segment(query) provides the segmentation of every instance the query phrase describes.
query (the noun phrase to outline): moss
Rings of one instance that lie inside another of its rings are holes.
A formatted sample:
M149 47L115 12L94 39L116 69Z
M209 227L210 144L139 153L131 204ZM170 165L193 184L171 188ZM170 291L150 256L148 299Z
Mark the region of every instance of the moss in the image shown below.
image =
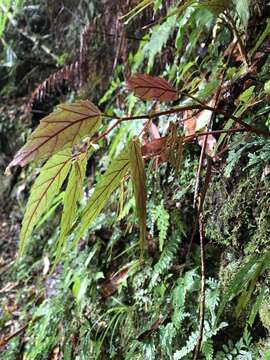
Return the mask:
M266 330L270 333L270 308L269 304L265 301L261 306L259 313L261 322Z
M268 302L266 301L264 301L261 306L259 313L260 320L263 326L267 331L268 332L268 336L265 338L258 341L257 345L263 355L268 354L268 356L270 356L270 306ZM269 357L264 357L264 359L268 359Z
M245 254L249 254L260 251L270 245L270 231L269 227L270 215L270 205L269 200L270 196L269 181L261 181L259 178L251 177L249 173L239 176L239 180L234 179L234 183L226 184L224 181L217 178L213 180L209 189L205 207L205 213L206 223L205 230L207 238L224 246L232 246L234 250L243 252Z
M232 251L224 251L221 256L220 259L219 277L220 281L220 285L223 291L225 291L228 287L228 286L231 281L233 276L240 270L242 263L242 261L237 258L237 254Z

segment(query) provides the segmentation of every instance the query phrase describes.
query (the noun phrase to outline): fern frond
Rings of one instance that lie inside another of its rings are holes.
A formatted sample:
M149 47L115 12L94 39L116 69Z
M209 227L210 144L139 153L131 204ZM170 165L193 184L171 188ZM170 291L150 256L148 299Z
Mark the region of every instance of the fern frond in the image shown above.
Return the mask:
M213 340L211 339L206 340L208 341L203 342L202 347L202 352L207 360L213 360L214 358L214 353Z
M150 283L150 287L153 287L158 279L159 276L163 274L166 270L168 270L178 250L181 243L182 238L179 234L175 233L170 238L167 242L161 255L158 261L154 266L152 278Z
M173 360L178 360L182 359L194 349L197 341L198 335L198 331L193 331L186 342L186 345L182 348L174 353Z
M164 243L167 236L167 232L169 227L169 215L167 211L164 206L163 202L157 206L153 206L151 210L151 212L152 224L156 223L159 233L159 248L161 252L163 249Z

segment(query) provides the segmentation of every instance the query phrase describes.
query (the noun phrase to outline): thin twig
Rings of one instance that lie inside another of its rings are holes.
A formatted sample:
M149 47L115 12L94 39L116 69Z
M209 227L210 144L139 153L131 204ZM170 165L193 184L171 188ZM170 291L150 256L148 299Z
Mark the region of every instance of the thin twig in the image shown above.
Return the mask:
M0 339L0 348L5 346L10 341L15 337L21 334L26 330L29 325L29 323L26 324L21 328L7 337L2 339Z
M222 110L207 105L195 104L184 106L167 110L166 111L149 113L149 114L130 116L125 117L121 117L114 115L103 114L103 116L108 118L121 120L120 121L124 121L141 120L146 119L179 113L188 110L208 110L213 112L214 114L221 115L227 118L231 119L235 122L241 125L248 131L253 132L259 135L270 137L270 132L258 129L246 123L242 120L234 115Z
M205 254L204 243L203 220L203 205L210 181L211 175L212 163L212 159L207 158L207 169L203 191L201 191L201 195L199 198L199 189L201 173L206 152L208 136L207 134L204 138L203 145L201 150L199 166L196 176L196 180L194 196L194 208L197 204L198 214L198 220L200 239L200 249L201 271L201 288L200 293L199 328L199 332L195 348L193 360L197 360L200 352L200 349L203 337L204 322L205 312ZM220 96L221 90L221 86L220 85L215 95L214 104L214 109L217 107ZM207 133L211 130L216 113L213 111L207 126ZM224 80L225 75L225 71L224 69L222 76L221 84L222 84Z
M200 177L203 165L207 144L208 136L207 134L204 138L203 145L201 151L199 165L198 170L196 175L196 179L194 195L194 200L193 205L195 209L196 206L197 199L198 197L199 189ZM216 113L213 110L212 113L209 121L207 127L207 133L211 130L214 119ZM214 105L213 109L216 109L219 99L221 90L221 86L220 86L215 94ZM224 77L224 71L223 73L223 79Z
M204 320L205 314L205 260L204 239L204 233L203 218L203 214L204 213L200 212L199 217L199 225L200 243L200 247L201 269L201 279L200 300L200 308L199 329L199 333L194 353L193 360L197 360L200 352L200 349L203 337Z
M248 129L240 128L231 128L233 129L221 130L216 130L205 132L203 132L186 136L185 135L184 140L185 142L191 140L189 139L198 138L202 136L211 135L226 133L231 133L246 132L247 130Z
M195 134L189 135L182 138L184 144L191 142L193 139L198 138L205 135L212 135L224 133L239 133L246 132L247 130L242 128L238 129L236 128L232 128L234 129L222 130L217 130L206 132ZM162 153L163 149L162 146L163 146L161 142L159 149L154 149L156 150L149 154L145 154L143 157L146 159L152 158L153 157L158 156ZM215 159L219 159L221 153L219 153L214 156ZM163 138L157 139L155 140L166 140L166 137Z
M183 142L186 143L198 138L202 136L211 135L216 135L224 133L228 134L231 133L247 132L248 130L244 128L234 128L230 129L225 129L209 131L198 133L193 133L195 134L188 135L183 138ZM96 143L104 138L116 127L124 120L119 119L121 120L116 121L112 126L95 138L90 142L88 147L87 150L88 151L92 145L92 144ZM144 131L147 126L148 126L149 122L147 120L147 122L139 135L140 138L142 131ZM185 119L183 120L187 120L189 119Z
M6 345L15 337L23 333L24 333L31 323L35 322L43 317L44 316L37 316L32 319L27 323L19 329L5 338L0 339L0 348L5 346Z
M235 22L233 18L229 13L227 10L225 13L224 12L227 21L226 22L230 30L236 38L238 43L239 50L246 64L249 65L249 61L247 53L243 43L240 35L236 26Z
M93 144L97 143L99 141L104 138L115 128L121 123L121 119L119 119L110 127L105 131L95 138L90 141L85 151L84 149L85 154L86 152L87 154L92 145Z
M114 34L103 31L93 30L89 31L91 33L96 34L94 33L105 35L111 37L119 37L119 38L123 35ZM129 35L124 35L123 37L127 39L132 40L138 41L147 42L147 40L142 38Z
M107 135L116 127L124 120L118 119L112 126L105 131L92 141L93 143L97 142L103 138Z
M204 243L203 210L203 206L204 202L211 178L212 166L212 159L209 157L207 157L207 168L203 190L202 190L199 198L199 193L200 175L202 168L207 144L208 134L206 134L203 144L201 152L199 167L196 178L196 182L194 198L194 206L197 205L197 216L199 229L200 239L200 248L201 270L201 282L200 299L199 322L199 332L195 348L193 360L197 360L199 356L200 352L201 345L203 338L204 321L205 313L205 254ZM215 95L214 110L217 107L221 93L222 85L224 81L225 77L226 67L222 74L221 80L221 84L218 89ZM216 112L212 111L211 117L207 126L207 132L211 132L212 126ZM227 60L228 63L233 52L233 48ZM246 131L247 127L242 124ZM236 129L228 129L234 131L238 129ZM199 200L197 203L197 196Z

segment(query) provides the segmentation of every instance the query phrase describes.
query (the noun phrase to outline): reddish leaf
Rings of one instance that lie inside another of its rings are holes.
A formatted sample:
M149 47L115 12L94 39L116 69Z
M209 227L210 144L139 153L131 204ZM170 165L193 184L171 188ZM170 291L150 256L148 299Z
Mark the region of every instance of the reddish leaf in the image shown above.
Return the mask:
M214 157L215 155L215 150L217 141L213 135L209 134L208 136L207 134L206 148L206 152L210 157ZM201 136L198 138L198 142L201 147L203 146L205 136Z
M184 124L184 130L185 136L189 136L195 134L196 130L196 117L191 115L193 114L191 110L188 110L184 112L184 118L188 119L186 121L185 119L183 126Z
M18 151L13 160L9 165L7 169L7 173L12 166L18 165L23 166L31 161L35 161L46 158L64 148L71 147L80 141L83 137L92 135L96 129L100 122L101 114L99 110L95 105L88 101L78 101L72 104L63 104L59 105L57 110L48 116L41 120L40 124L34 132L30 136L25 146L24 146Z
M165 146L166 146L167 137L162 137L162 138L151 140L153 141L149 142L142 146L141 152L142 150L142 155L146 157L151 157L156 155L160 155L161 152L164 147Z
M165 101L163 102L169 101L173 101L178 99L177 90L166 80L159 77L153 77L147 74L139 74L132 76L127 82L129 90L133 90L136 96L143 100L152 100Z
M155 139L159 139L160 138L160 134L157 126L151 121L150 120L150 124L148 128L149 135L151 140Z

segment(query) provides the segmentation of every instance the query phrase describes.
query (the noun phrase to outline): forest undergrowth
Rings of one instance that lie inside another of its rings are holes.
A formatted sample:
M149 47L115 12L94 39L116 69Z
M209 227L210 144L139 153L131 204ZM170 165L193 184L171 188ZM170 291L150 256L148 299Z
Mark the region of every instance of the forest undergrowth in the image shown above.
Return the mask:
M269 235L270 205L269 197L270 155L269 4L263 1L242 0L178 1L142 0L58 2L19 1L5 0L0 5L0 65L1 83L0 144L0 199L3 209L0 219L0 359L50 360L89 359L173 359L240 359L270 359Z

